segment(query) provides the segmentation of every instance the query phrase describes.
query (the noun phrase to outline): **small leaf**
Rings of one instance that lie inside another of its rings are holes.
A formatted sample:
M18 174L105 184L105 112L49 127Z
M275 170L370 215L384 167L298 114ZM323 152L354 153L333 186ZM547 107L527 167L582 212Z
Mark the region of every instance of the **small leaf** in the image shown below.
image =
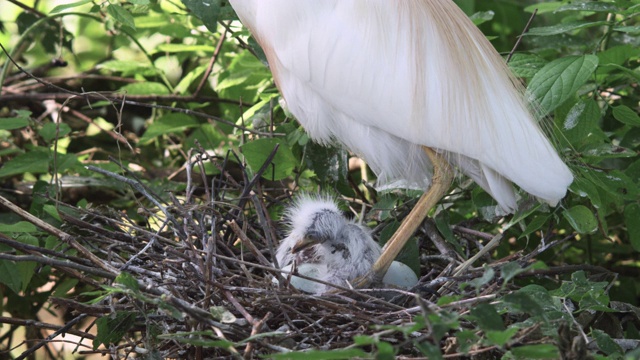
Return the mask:
M115 4L109 4L107 8L107 13L111 16L118 22L135 30L135 24L133 16L130 12L123 7L119 5Z
M59 139L67 135L71 132L71 128L67 124L63 123L55 124L57 123L46 123L39 132L39 135L48 143L55 139Z
M0 118L0 130L12 130L21 128L25 127L29 125L29 118L19 117L13 117L11 118Z
M486 333L487 341L488 339L491 343L501 347L507 344L513 337L518 332L518 328L513 327L503 331L487 331Z
M214 318L215 319L223 323L233 323L237 320L235 316L223 306L213 306L208 309Z
M593 213L586 207L582 205L578 205L567 210L563 211L563 215L571 225L578 233L585 234L595 232L597 229L598 224L596 219Z
M93 349L95 350L102 344L107 347L111 344L117 344L134 324L136 316L135 312L117 312L114 317L108 316L102 317L96 321L97 329L97 334L93 342Z
M140 82L124 85L120 90L125 92L131 95L166 95L170 93L169 89L163 84L155 82Z
M640 117L634 110L624 105L614 107L612 112L615 119L625 124L638 127L640 124Z
M534 76L529 85L528 89L533 96L538 100L541 107L547 114L576 94L577 90L584 85L595 70L598 64L598 58L594 55L587 55L585 56L570 56L555 60L548 64L543 68Z
M0 169L0 177L13 176L11 175L22 174L27 172L34 173L46 173L48 169L50 157L48 150L40 148L36 150L19 155L8 161L6 161Z
M593 27L600 26L608 25L610 23L606 21L599 21L595 22L581 22L563 23L561 24L543 27L537 27L531 28L528 32L522 35L533 36L544 36L557 35L581 29Z
M81 6L82 5L93 2L91 1L93 0L82 0L75 2L71 3L58 5L53 8L50 12L50 14L54 14L62 11L68 9Z
M115 281L116 283L124 285L124 287L130 290L137 291L135 292L139 291L139 285L136 279L132 275L128 273L123 271L116 277Z
M547 64L546 60L539 56L534 54L519 54L514 54L508 64L510 68L517 77L527 78L531 78L541 69Z
M192 117L188 115L180 113L169 113L154 121L147 129L139 141L141 143L146 143L154 139L159 136L181 132L189 128L194 128L200 126L200 123Z
M514 347L511 351L514 356L518 359L560 359L560 354L558 349L555 345L547 344L538 344L534 345L526 345L518 347Z
M504 322L494 306L485 302L473 307L470 311L470 315L477 323L480 329L484 331L501 331L505 330Z
M241 148L246 160L248 164L254 172L259 170L267 160L278 144L279 146L271 163L265 172L263 172L262 177L268 180L277 181L285 178L291 175L297 164L293 154L283 139L267 138L263 138L244 144Z
M5 233L31 233L39 231L36 226L29 222L24 221L20 221L13 224L0 224L0 232Z
M592 331L592 335L596 340L599 349L608 355L612 355L617 353L619 354L623 354L623 350L608 334L601 330L593 329Z

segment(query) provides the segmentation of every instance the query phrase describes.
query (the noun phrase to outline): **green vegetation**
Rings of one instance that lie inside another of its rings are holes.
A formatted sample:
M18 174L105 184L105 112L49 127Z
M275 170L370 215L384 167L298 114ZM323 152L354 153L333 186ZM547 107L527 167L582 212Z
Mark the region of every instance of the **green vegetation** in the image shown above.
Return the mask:
M133 355L147 358L232 356L319 359L363 357L424 356L436 359L445 355L513 359L619 359L640 357L640 159L640 0L574 1L457 1L495 45L547 115L544 125L577 178L559 207L551 208L524 197L517 215L495 219L495 202L477 185L460 178L400 257L423 276L422 287L384 301L353 293L317 298L272 285L268 249L281 236L280 212L297 191L328 191L338 194L356 215L362 213L381 243L388 239L420 194L415 192L376 193L372 171L349 167L350 154L340 147L323 147L313 142L283 108L260 49L224 0L97 2L86 0L61 5L55 1L4 0L0 14L0 172L0 324L0 351L15 357L38 346L40 356L63 358L70 352ZM451 275L457 261L470 257L497 234L502 234L502 243L464 275ZM66 355L42 340L55 330L93 340L85 347L66 346ZM511 50L537 8L537 13L516 51Z

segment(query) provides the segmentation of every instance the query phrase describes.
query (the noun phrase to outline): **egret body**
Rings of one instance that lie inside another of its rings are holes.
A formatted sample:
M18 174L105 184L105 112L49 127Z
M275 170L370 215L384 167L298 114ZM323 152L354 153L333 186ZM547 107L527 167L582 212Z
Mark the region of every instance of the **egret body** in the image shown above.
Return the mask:
M364 159L377 174L379 186L431 187L385 248L383 256L374 265L375 277L381 277L402 246L413 233L431 207L444 195L450 184L449 164L470 177L491 195L505 212L513 212L517 206L514 183L526 192L555 207L574 178L538 125L523 96L523 91L500 56L484 36L451 0L230 0L241 21L248 27L265 52L275 81L288 107L312 138L321 143L339 142Z

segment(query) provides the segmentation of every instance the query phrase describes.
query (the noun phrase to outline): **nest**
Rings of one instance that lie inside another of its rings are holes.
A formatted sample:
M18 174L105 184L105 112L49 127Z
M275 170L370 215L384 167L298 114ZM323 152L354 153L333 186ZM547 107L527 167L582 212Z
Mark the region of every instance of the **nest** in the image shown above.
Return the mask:
M198 185L190 181L182 194L155 194L132 174L120 175L92 168L135 189L140 205L139 212L148 219L144 224L132 220L126 213L100 207L85 209L57 203L64 225L58 230L2 198L3 205L62 241L53 249L26 245L3 236L0 241L27 255L18 255L54 268L58 277L73 277L80 282L71 298L52 298L50 302L64 309L72 319L51 337L69 332L93 340L95 349L79 349L80 354L99 353L116 358L142 356L166 358L188 358L251 357L295 351L343 349L345 357L358 355L360 351L375 351L380 342L398 346L407 357L425 354L418 344L431 344L455 356L455 346L448 346L440 331L429 326L413 326L443 309L434 303L444 295L457 295L459 300L447 304L448 311L463 313L479 302L491 300L501 281L493 278L478 289L459 290L457 284L482 275L482 269L471 269L463 275L451 276L460 258L440 237L433 224L426 222L418 235L423 252L434 254L422 258L422 278L414 289L337 289L334 293L318 296L303 293L288 285L289 274L274 268L271 261L281 233L279 224L270 217L270 210L288 203L292 194L285 188L266 189L260 180L260 171L250 179L242 169L245 181L237 181L215 160L211 160L221 169L221 175L212 179L191 174L194 165L208 160L203 152L187 169L188 178L202 178ZM458 228L461 235L474 244L480 238L490 239L490 235ZM526 264L535 254L511 258ZM87 330L98 327L97 337ZM353 348L354 339L359 339L359 348ZM408 207L398 209L400 218ZM492 349L475 349L479 354ZM87 326L85 319L96 319Z

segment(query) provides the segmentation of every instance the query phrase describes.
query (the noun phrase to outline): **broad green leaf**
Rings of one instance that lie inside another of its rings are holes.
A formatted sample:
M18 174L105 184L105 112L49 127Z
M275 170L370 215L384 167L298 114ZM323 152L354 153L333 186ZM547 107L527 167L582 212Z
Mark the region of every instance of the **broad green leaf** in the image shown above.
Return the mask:
M547 64L546 60L539 56L534 54L522 54L516 53L510 60L508 64L510 68L517 77L526 78L531 78L541 69Z
M608 355L619 354L623 354L624 352L622 349L608 334L601 330L593 329L591 334L596 340L599 349L603 352Z
M25 127L29 125L29 118L19 117L13 117L11 118L0 118L0 130L12 130L21 128Z
M566 23L555 25L543 27L537 27L531 28L528 32L522 35L533 36L544 36L557 35L573 31L592 27L608 25L610 23L606 21L598 21L596 22L580 22Z
M552 215L537 215L528 223L525 229L517 239L521 239L541 229L543 225L547 223L547 222L551 216Z
M583 234L595 232L597 229L598 224L593 212L586 207L582 205L578 205L567 210L563 211L563 215L575 230L579 233Z
M97 65L97 68L120 73L124 76L141 75L154 75L159 72L148 64L142 63L136 61L114 60L109 60Z
M59 139L67 135L71 132L71 128L67 124L63 123L56 124L57 123L46 123L40 130L39 135L48 143L55 139Z
M93 342L93 349L96 350L101 344L107 347L111 344L117 344L123 337L130 328L134 325L136 317L136 312L128 312L122 311L112 315L107 315L102 317L96 321L97 329L97 334Z
M17 267L15 262L7 260L0 260L0 272L3 276L0 276L0 283L4 284L10 289L18 295L22 289L23 285L22 280L22 275L20 269Z
M627 231L631 244L636 251L640 252L640 204L634 203L626 206L624 213L625 224L627 228Z
M81 6L92 2L92 0L82 0L75 2L71 3L58 5L53 8L50 12L50 14L54 14L62 11L68 9Z
M502 317L498 313L496 309L493 305L486 303L481 303L473 307L470 311L470 315L472 319L476 322L481 330L485 331L501 331L505 330L504 323Z
M604 2L598 1L588 2L580 1L573 4L564 5L555 11L557 12L568 11L577 11L600 12L612 12L614 13L620 10L617 6L609 2Z
M638 154L633 150L611 144L596 144L587 146L580 151L584 156L604 158L623 158L634 157Z
M210 45L188 44L161 44L156 47L156 52L165 53L174 53L187 52L189 53L203 51L201 52L213 53L215 50L215 46Z
M115 19L115 20L123 25L127 26L134 30L135 30L135 24L133 16L130 12L120 5L116 4L109 4L107 7L107 13Z
M166 95L170 93L169 89L163 84L155 82L140 82L124 85L120 90L126 92L126 94L135 95Z
M492 11L484 11L482 12L478 12L469 17L473 22L476 26L480 25L488 21L494 20L493 19L495 15L496 14Z
M268 358L276 360L335 360L359 358L369 358L365 352L359 349L348 349L342 350L330 350L324 351L314 350L302 352L294 352L275 354L268 355Z
M17 156L10 160L6 161L0 169L0 178L3 177L26 173L45 173L49 170L50 152L45 149L40 148Z
M141 143L145 143L159 136L174 133L181 132L189 128L194 128L201 125L197 120L190 116L182 113L169 113L154 121L147 129L139 141Z
M505 345L512 339L514 335L516 335L519 329L516 327L512 327L502 331L486 331L486 336L490 343L494 344L501 347Z
M278 149L272 161L268 166L267 170L262 173L262 177L268 180L277 181L285 178L291 175L297 164L297 162L291 150L287 145L284 139L269 138L265 138L246 143L241 148L245 158L252 171L256 172L263 166L267 159L277 146L279 145Z
M24 221L20 221L13 224L0 224L0 232L5 233L33 233L38 231L36 226L29 222Z
M524 11L529 13L533 13L536 10L538 15L555 11L563 5L563 1L548 1L550 2L538 3L525 7Z
M227 0L182 0L183 4L191 11L191 13L198 17L211 32L216 32L217 26L217 22L220 20L229 20L235 17L233 10Z
M614 32L615 31L632 34L635 35L640 34L640 25L636 26L618 26L613 28Z
M549 344L537 344L535 345L526 345L512 348L511 353L518 359L560 359L560 353L558 349L555 345Z
M570 56L558 59L548 64L535 75L529 85L528 90L538 101L545 113L549 113L570 98L576 95L577 90L588 81L598 65L598 58L594 55L586 55L584 56Z
M116 277L115 281L116 283L124 285L125 288L136 292L139 291L139 285L136 279L132 275L128 273L123 271Z
M562 123L562 130L564 135L571 144L578 146L584 142L592 131L599 130L598 123L601 117L602 117L601 110L596 101L592 99L581 99L569 110Z
M615 119L625 124L637 127L640 126L640 117L637 112L628 107L624 105L620 105L613 108L612 112Z

